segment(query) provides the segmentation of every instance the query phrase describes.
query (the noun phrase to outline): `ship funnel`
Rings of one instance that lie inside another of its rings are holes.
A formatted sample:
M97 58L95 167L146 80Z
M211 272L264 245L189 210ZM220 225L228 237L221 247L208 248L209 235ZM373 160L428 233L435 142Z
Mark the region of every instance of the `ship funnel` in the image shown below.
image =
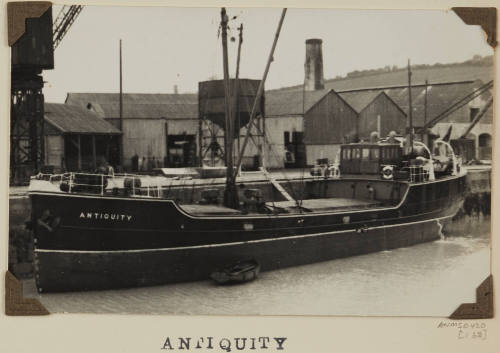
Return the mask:
M305 74L305 78L304 85L306 91L311 91L324 89L323 65L322 48L322 39L307 39L306 42Z

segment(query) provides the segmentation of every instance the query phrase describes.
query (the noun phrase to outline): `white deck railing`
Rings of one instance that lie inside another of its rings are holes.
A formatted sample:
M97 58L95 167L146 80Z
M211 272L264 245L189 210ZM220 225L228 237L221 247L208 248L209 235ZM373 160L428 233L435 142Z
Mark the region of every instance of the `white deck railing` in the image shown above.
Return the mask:
M153 186L151 181L147 182L142 182L152 177L148 176L143 176L135 174L121 173L110 175L92 173L74 172L68 172L60 174L44 174L40 173L31 178L39 180L45 180L53 184L57 183L60 185L67 184L67 190L62 190L70 193L82 191L93 191L103 195L108 192L112 192L116 189L128 189L131 196L154 197L160 198L162 194L160 182ZM147 193L144 196L143 192Z

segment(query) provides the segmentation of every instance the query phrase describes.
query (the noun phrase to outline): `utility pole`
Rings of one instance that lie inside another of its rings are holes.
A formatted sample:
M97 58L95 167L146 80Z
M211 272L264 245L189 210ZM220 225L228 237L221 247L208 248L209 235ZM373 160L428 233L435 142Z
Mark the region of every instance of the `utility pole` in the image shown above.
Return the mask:
M120 140L120 154L119 158L120 162L120 164L122 167L124 162L123 149L123 102L122 71L122 41L120 38L119 47L119 86L120 84L119 91L119 128L122 133Z
M411 83L411 75L412 75L410 67L410 59L408 59L408 84L409 104L409 123L410 143L410 155L413 154L413 127L412 108L412 104Z
M424 125L426 125L427 121L428 100L428 80L426 79L425 83L425 87L424 106ZM428 145L428 135L426 130L422 131L423 137L422 135L424 144Z
M427 114L428 100L427 102L428 96L428 82L426 79L425 84L425 89L424 106L424 126L427 122Z

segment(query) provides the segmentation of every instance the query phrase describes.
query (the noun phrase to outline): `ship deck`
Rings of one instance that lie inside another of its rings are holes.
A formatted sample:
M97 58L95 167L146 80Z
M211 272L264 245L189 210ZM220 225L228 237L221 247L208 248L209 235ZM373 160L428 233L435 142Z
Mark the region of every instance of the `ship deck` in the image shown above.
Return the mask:
M335 211L356 210L381 206L383 205L380 201L372 200L353 199L345 198L322 198L320 199L310 199L302 200L300 209L297 207L297 203L294 201L287 201L267 202L266 205L273 209L278 209L285 210L286 213L296 213L305 211L316 212ZM218 205L184 204L179 206L186 212L194 216L209 216L232 215L238 215L242 213L241 211Z
M213 205L209 204L205 205L199 204L183 204L179 207L189 214L195 216L207 216L230 215L238 215L242 213L237 210L226 207L219 205Z
M300 204L302 209L308 210L314 212L334 211L369 208L383 205L380 201L374 200L367 200L347 198L321 198L319 199L308 199L302 200ZM277 202L267 203L268 205L286 209L290 211L297 209L297 203L294 201L281 201Z

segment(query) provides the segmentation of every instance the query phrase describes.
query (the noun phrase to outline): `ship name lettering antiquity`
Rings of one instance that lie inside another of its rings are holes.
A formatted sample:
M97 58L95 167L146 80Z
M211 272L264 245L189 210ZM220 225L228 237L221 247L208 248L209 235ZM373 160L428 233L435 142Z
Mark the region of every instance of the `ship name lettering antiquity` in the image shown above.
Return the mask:
M81 211L80 214L79 218L86 219L103 220L101 219L108 220L121 221L125 221L130 222L132 218L132 215L120 214L114 213L92 212L87 212Z

